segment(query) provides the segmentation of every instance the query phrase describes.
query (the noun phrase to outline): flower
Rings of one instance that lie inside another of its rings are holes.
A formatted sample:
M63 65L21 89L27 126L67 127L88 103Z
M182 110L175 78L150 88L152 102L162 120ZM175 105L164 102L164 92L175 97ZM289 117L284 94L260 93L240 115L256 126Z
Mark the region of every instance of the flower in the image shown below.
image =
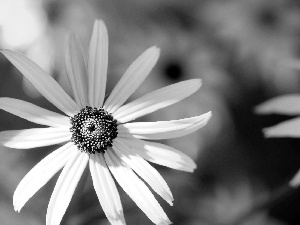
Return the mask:
M255 112L259 114L279 114L291 116L298 116L298 117L282 122L274 126L268 127L263 130L265 137L269 137L273 138L284 137L295 138L300 137L300 95L294 94L289 94L277 97L276 97L265 102L255 107ZM300 170L290 182L290 186L299 186L300 182Z
M90 44L88 61L86 67L81 48L75 36L70 34L67 43L65 58L66 70L74 95L74 100L62 89L56 81L33 62L20 53L7 50L1 51L10 61L37 89L42 95L64 113L64 115L47 110L27 102L11 98L0 98L0 108L6 111L35 123L50 126L46 128L37 128L21 130L4 131L0 133L0 143L7 147L21 149L26 149L57 144L64 144L40 161L23 179L18 186L14 194L13 203L16 211L20 211L26 202L62 168L62 171L57 181L48 206L46 220L46 225L59 225L84 170L88 163L95 191L103 210L111 224L125 224L120 197L113 179L112 175L124 190L154 224L170 224L169 219L151 192L138 175L158 194L171 205L173 200L171 192L165 181L160 175L147 161L184 171L192 172L196 167L192 159L174 148L155 142L145 141L180 137L193 132L205 125L211 116L210 112L202 115L178 120L151 122L129 122L137 118L175 103L190 95L199 89L202 82L198 79L188 80L171 85L152 92L127 104L122 105L139 86L151 71L159 57L159 48L151 47L132 63L106 100L104 102L107 75L108 55L108 38L106 26L102 21L97 20L94 24L93 32Z

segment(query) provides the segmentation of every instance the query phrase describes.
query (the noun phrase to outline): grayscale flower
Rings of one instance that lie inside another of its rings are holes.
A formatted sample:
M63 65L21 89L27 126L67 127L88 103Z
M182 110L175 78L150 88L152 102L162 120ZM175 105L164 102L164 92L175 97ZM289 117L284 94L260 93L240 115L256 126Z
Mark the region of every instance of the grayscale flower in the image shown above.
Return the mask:
M183 171L192 172L196 167L195 163L188 156L173 148L159 143L148 141L180 137L192 133L205 125L211 116L210 112L202 115L178 120L150 122L130 122L137 118L173 104L192 94L200 88L202 82L198 79L188 80L171 85L152 92L127 104L123 104L145 79L158 60L159 54L159 48L151 47L132 63L105 101L105 92L107 75L108 55L108 38L106 26L103 22L98 20L94 25L89 51L88 60L86 66L79 42L74 35L70 35L67 42L65 57L66 70L74 95L74 100L65 92L55 80L32 61L20 53L9 50L1 51L13 65L30 81L43 96L64 113L62 115L24 101L11 98L0 98L0 108L15 115L35 123L45 125L50 127L6 131L0 132L0 143L9 148L26 149L57 144L64 144L51 153L38 163L22 180L14 193L13 202L16 211L20 211L26 202L62 168L62 171L57 181L48 206L46 220L46 225L56 225L60 223L82 174L88 163L96 193L103 210L111 224L125 224L124 216L119 194L112 176L137 205L149 218L154 224L167 224L171 223L164 211L140 177L159 195L171 205L173 200L171 192L163 178L147 161Z

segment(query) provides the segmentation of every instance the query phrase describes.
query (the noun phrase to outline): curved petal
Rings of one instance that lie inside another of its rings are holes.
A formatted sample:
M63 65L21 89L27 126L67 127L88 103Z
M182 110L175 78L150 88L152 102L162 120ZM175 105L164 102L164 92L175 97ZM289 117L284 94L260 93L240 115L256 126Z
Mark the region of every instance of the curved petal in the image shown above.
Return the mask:
M263 130L265 137L275 137L273 138L280 137L292 137L296 138L300 137L300 119L298 116L297 118L291 119L285 122L283 122L271 127L263 129Z
M91 38L89 50L88 70L89 90L89 100L90 106L95 107L100 107L103 105L103 101L105 96L106 82L107 77L108 55L108 36L107 29L104 23L100 20L96 20L94 24L92 37Z
M162 225L166 225L171 223L162 208L146 185L140 180L128 166L121 162L119 158L111 151L107 151L105 155L105 159L108 166L117 181L124 190L132 199L137 205L148 217L153 223Z
M47 211L46 222L47 225L59 225L66 210L71 200L73 194L81 176L88 162L89 157L88 154L77 151L71 159L67 162L60 175L58 179L53 192L51 196Z
M292 115L296 115L300 114L300 95L295 95L291 94L289 95L288 95L276 97L265 102L255 107L255 112L259 114L277 114Z
M150 187L166 201L171 205L173 205L173 200L174 200L171 192L167 184L160 174L146 161L139 156L139 155L135 153L127 146L120 141L116 140L115 139L114 142L113 148L118 156L129 166L142 178L148 183Z
M199 89L201 85L201 79L192 79L186 81L180 82L160 89L152 92L119 108L113 113L113 117L119 121L120 123L124 123L133 120L137 118L155 111L166 107L176 103L189 96Z
M164 139L175 138L187 135L197 130L202 127L207 123L211 116L211 112L209 112L199 116L193 117L177 120L164 121L152 122L139 122L123 124L118 126L118 137L128 137L128 134L130 134L134 137L142 139L157 139L155 140Z
M20 211L21 209L30 198L42 187L64 166L72 154L76 148L72 143L68 143L54 151L47 156L29 171L19 184L14 193L13 202L15 211Z
M52 145L62 143L71 140L71 132L66 128L33 128L31 129L18 130L4 131L0 132L0 144L1 144L7 147L21 149L27 149L32 148Z
M70 34L67 39L66 45L65 56L65 60L66 70L73 92L76 103L82 108L84 108L87 104L88 106L87 99L87 85L86 66L84 60L82 49L80 43L77 38L74 34Z
M151 162L164 166L174 169L183 171L188 172L193 172L197 167L194 161L190 157L176 149L166 145L154 142L150 142L141 140L134 138L120 138L120 142L122 142L129 146L132 152Z
M94 187L100 203L102 207L104 212L111 224L116 225L124 225L125 221L123 213L123 209L121 203L120 197L114 181L108 169L104 159L103 155L97 154L91 154L90 157L89 164L92 178Z
M70 116L73 116L75 112L80 110L79 106L75 103L73 99L67 94L55 80L41 68L35 63L21 53L8 50L2 50L2 52L11 63L28 79L45 98L66 114Z
M152 69L156 63L159 57L160 52L158 48L154 46L145 51L145 52L134 61L126 71L109 96L104 105L106 109L109 113L114 113L136 90L149 74Z
M8 98L4 97L0 99L0 109L4 110L10 113L20 117L27 120L38 124L50 126L55 127L70 126L69 118L60 114L53 112L35 105L28 102L12 98Z

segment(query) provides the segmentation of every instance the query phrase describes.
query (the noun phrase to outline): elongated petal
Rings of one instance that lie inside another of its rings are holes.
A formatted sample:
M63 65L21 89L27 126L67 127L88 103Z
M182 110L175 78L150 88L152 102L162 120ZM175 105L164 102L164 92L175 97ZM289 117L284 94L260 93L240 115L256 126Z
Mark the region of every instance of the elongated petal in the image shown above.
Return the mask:
M120 138L120 142L122 142L129 146L132 152L151 162L164 166L174 169L183 171L188 172L193 172L196 167L195 162L189 157L185 154L169 146L162 144L154 142L150 142L141 140L134 138Z
M297 118L288 120L288 121L280 123L274 126L267 128L263 129L264 133L266 137L292 137L297 138L295 137L300 137L300 119L298 116Z
M73 194L81 176L87 164L89 158L88 154L77 151L72 158L68 161L58 179L53 192L51 196L47 211L46 222L47 225L59 225L66 210L71 200Z
M88 72L89 88L89 98L90 106L95 107L101 107L105 96L106 83L107 77L108 55L108 36L106 27L104 23L100 20L96 20L94 24L92 37L91 40L89 50Z
M197 130L202 127L207 123L211 116L210 112L199 116L188 118L177 120L166 121L150 122L140 122L123 124L118 126L119 137L126 137L130 134L137 138L146 139L165 139L181 137L191 133Z
M201 79L193 79L174 84L160 89L152 92L121 107L113 113L114 118L118 120L120 123L124 123L133 120L137 118L173 104L176 103L189 96L199 89L201 85Z
M70 34L67 40L65 54L65 60L66 70L73 92L76 103L82 108L88 105L87 96L88 98L87 89L87 73L82 50L80 43L74 34Z
M81 110L78 106L74 101L61 87L54 79L35 63L21 53L8 50L2 50L2 52L13 65L28 79L45 98L66 114L70 116L73 116L75 112Z
M255 108L255 112L259 114L277 114L292 115L296 115L300 114L300 95L294 95L290 94L292 95L288 95L276 97L265 102L259 105Z
M113 175L120 185L124 190L132 199L137 205L149 218L153 223L163 225L169 224L171 223L162 208L148 188L134 173L128 166L121 162L119 158L115 156L113 152L107 151L105 155L105 159L108 166Z
M32 168L22 180L15 191L13 199L14 209L19 212L26 202L42 187L64 166L69 158L75 153L76 147L72 143L68 143L51 153L38 163L36 166Z
M143 159L137 154L130 150L128 146L117 140L114 140L114 143L113 148L118 156L129 166L142 178L148 183L150 187L166 201L171 205L173 205L173 200L174 200L171 192L167 184L163 178L161 176L148 162Z
M38 124L50 126L55 127L70 126L70 123L68 117L62 115L48 110L35 105L28 102L16 99L3 97L4 98L0 98L0 109L4 110L10 113L20 117L27 120Z
M18 130L4 131L0 132L0 144L1 144L7 147L21 149L27 149L32 148L52 145L62 143L71 140L71 134L68 128L33 128L31 129Z
M91 154L90 157L89 164L95 190L99 200L104 212L111 224L116 225L121 224L119 225L124 225L125 221L123 213L123 209L121 203L119 194L114 181L108 169L103 156L99 154Z
M104 105L106 109L110 113L114 113L136 90L149 74L152 69L156 63L158 59L160 52L158 48L154 46L145 51L142 55L137 58L126 71L109 96L107 100Z

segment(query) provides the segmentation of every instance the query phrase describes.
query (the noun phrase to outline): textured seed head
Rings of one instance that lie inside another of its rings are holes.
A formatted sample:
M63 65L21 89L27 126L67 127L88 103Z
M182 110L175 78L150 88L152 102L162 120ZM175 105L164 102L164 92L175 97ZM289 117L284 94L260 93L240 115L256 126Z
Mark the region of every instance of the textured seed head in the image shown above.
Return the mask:
M117 121L107 112L102 108L95 108L87 106L85 108L81 109L79 113L70 118L71 127L70 130L72 133L71 141L74 142L79 150L91 154L100 153L104 154L108 147L111 147L114 139L117 137Z

